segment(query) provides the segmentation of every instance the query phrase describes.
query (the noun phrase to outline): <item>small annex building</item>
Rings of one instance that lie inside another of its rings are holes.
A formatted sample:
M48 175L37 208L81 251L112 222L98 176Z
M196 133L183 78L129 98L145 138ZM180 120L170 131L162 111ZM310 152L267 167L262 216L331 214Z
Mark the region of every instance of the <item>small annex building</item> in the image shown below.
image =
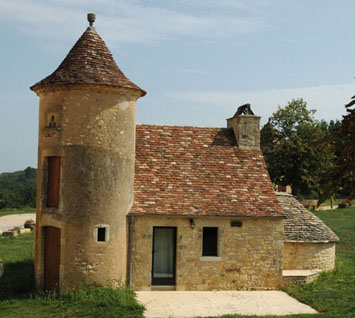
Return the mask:
M84 282L111 285L124 281L137 290L149 290L163 286L176 290L250 290L277 289L282 286L282 273L284 266L292 266L295 256L292 234L294 230L293 208L285 207L286 202L277 198L268 174L259 143L260 117L254 115L248 104L239 107L235 115L227 120L227 128L136 125L136 101L147 93L129 80L117 66L109 50L93 26L95 14L88 14L89 25L63 61L53 73L30 88L40 97L39 122L36 230L35 235L35 279L38 290L57 290L61 293Z
M335 262L335 248L336 242L340 240L335 233L316 216L308 210L290 194L286 193L277 193L277 197L286 215L285 225L284 229L285 233L283 260L283 270L330 270L334 268Z

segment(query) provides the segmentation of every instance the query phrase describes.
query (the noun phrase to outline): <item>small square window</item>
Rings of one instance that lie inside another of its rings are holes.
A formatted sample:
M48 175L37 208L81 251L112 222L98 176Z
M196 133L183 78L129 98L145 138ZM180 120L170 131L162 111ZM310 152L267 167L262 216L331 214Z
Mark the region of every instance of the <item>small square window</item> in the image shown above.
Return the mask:
M216 227L203 227L203 241L202 256L218 256L218 247L217 249L218 243L218 228Z
M96 225L95 228L94 235L96 242L108 242L109 240L110 234L109 232L110 230L108 225Z
M97 234L97 241L100 242L105 242L106 240L106 228L104 227L101 227L97 228L98 233Z

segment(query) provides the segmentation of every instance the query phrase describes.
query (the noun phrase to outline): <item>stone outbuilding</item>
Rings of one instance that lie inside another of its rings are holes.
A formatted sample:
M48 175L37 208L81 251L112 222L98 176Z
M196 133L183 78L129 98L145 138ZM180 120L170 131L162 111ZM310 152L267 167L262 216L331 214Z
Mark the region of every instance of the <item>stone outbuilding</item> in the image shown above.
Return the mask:
M335 254L336 242L340 240L335 233L321 220L311 212L304 207L297 199L290 194L286 193L277 193L277 197L286 215L285 225L284 229L285 235L283 254L283 264L284 274L287 282L287 277L294 277L298 276L298 280L310 281L315 278L320 271L329 270L333 270L335 263Z
M38 154L37 217L35 241L35 277L38 290L56 290L63 292L84 282L111 285L126 281L135 290L149 290L163 288L178 290L251 290L276 289L282 286L283 264L291 268L296 251L295 244L301 244L302 254L311 255L315 241L292 242L292 224L285 228L284 221L289 212L277 199L260 148L259 117L254 115L248 104L241 106L233 117L227 120L227 128L191 127L136 125L136 101L146 93L126 77L118 67L104 42L93 27L94 15L89 13L89 26L57 69L49 76L30 88L40 97L40 106ZM315 262L324 262L324 269L331 269L331 262L326 265L322 255L318 261L303 262L303 267L312 267ZM334 253L334 240L329 246L313 256ZM286 244L284 249L284 230L286 234Z

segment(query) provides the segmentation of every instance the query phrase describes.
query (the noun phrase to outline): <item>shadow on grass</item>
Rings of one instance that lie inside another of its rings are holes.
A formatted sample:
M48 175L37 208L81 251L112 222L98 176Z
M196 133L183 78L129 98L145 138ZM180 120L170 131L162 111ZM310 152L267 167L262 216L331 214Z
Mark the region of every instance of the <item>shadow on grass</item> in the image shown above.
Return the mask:
M4 266L4 273L0 280L0 300L11 299L21 299L30 297L31 294L35 292L34 273L34 264L33 260L23 260L25 261L5 263Z

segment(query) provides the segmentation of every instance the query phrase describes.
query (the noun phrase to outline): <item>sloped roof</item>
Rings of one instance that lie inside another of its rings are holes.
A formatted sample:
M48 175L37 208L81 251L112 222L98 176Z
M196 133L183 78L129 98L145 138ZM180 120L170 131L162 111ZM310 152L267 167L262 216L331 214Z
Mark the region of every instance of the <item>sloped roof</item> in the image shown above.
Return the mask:
M277 198L281 204L286 215L285 226L284 230L285 236L285 242L335 242L339 240L336 234L316 216L311 212L309 211L299 202L292 195L284 193L277 193Z
M134 187L135 199L130 214L153 215L199 216L277 217L285 217L282 209L277 200L260 150L243 150L237 147L234 134L232 129L165 126L136 125L136 148L135 181Z
M115 62L111 53L102 39L93 27L88 27L56 70L50 75L31 87L31 90L36 90L47 86L77 84L86 84L105 85L138 90L142 97L147 93L129 80L118 67Z

